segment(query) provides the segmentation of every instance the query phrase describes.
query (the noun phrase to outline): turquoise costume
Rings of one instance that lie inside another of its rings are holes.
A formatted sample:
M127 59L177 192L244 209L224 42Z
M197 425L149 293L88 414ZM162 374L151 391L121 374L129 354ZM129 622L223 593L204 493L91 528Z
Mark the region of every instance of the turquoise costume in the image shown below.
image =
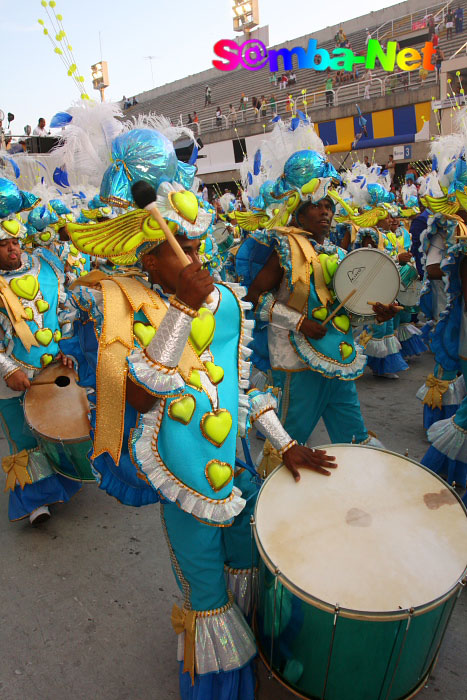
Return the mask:
M63 334L69 330L65 311L59 311L59 305L65 306L66 298L59 262L51 252L40 248L33 254L21 253L21 266L15 270L4 270L1 275L2 283L0 293L0 412L2 429L8 441L11 456L3 459L3 468L7 475L7 488L10 492L9 503L9 520L16 520L26 517L39 507L58 502L65 502L82 486L54 473L48 461L38 448L36 440L25 420L22 405L23 393L10 389L5 380L17 370L22 370L30 380L44 367L51 363L59 352L58 343ZM0 179L0 216L4 216L0 226L0 236L4 239L9 237L20 238L24 235L24 228L12 214L23 208L20 191L14 184Z
M72 297L76 311L75 336L63 343L63 349L77 359L81 384L89 389L93 446L92 462L100 487L126 504L137 506L160 502L163 525L177 582L184 595L184 607L173 606L172 623L179 637L180 687L183 700L253 700L255 683L252 662L256 652L254 637L243 615L249 615L252 606L251 569L253 563L249 521L258 489L257 476L236 466L236 437L245 437L254 421L279 451L293 442L275 415L276 399L272 392L250 389L249 343L253 324L243 317L249 306L241 300L245 290L234 284L217 284L211 300L197 312L140 278L114 274L101 279L99 289L75 288ZM102 180L101 199L126 204L132 203L131 187L144 165L145 179L156 188L158 209L172 229L190 238L202 238L212 226L212 216L185 187L190 175L185 165L179 167L172 144L162 134L151 129L136 129L118 137L112 144L113 163ZM135 265L141 255L165 241L165 235L149 212L137 210L100 224L67 226L74 245L82 252L94 254L96 249L111 264ZM125 399L127 377L156 399L153 408L141 415Z

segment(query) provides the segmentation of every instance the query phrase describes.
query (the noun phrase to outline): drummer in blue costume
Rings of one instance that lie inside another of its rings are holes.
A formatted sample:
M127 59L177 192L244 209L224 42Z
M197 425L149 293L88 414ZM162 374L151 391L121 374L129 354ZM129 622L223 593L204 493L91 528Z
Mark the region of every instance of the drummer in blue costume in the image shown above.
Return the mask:
M444 215L448 232L447 239L447 250L441 264L442 271L446 278L447 304L432 333L431 344L437 353L443 353L443 362L455 371L461 370L465 383L467 371L467 267L466 263L467 245L467 227L465 223L467 208L467 197L465 193L467 182L467 167L464 154L467 138L466 109L459 114L459 132L454 153L449 147L453 145L454 138L440 137L437 144L448 158L448 162L438 163L439 173L450 172L450 182L449 187L443 186L444 197L436 197L425 196L427 206L433 211ZM465 397L454 415L434 422L427 431L428 438L432 444L422 460L422 464L446 476L450 483L455 483L465 488L467 484L467 399Z
M37 203L37 197L20 191L11 181L0 179L0 324L1 342L0 365L0 412L2 428L9 445L11 456L3 459L2 467L6 475L6 488L9 492L9 519L16 520L27 517L35 524L51 516L47 506L57 502L66 502L80 488L79 484L54 473L44 454L39 450L35 437L25 422L22 404L24 392L41 369L60 357L59 344L62 335L69 329L65 310L59 308L66 305L66 295L63 286L63 277L58 260L49 251L39 248L32 254L21 251L20 242L26 231L16 215Z
M252 227L255 222L264 229L254 235L260 240L272 244L273 252L251 285L247 299L255 303L257 316L268 324L269 355L274 385L282 390L280 415L286 430L301 443L306 442L318 421L322 416L332 442L372 442L363 421L354 380L363 373L367 359L355 348L352 331L352 321L347 313L342 312L326 326L322 324L338 305L332 291L332 278L345 253L327 239L334 210L330 187L339 176L323 155L323 145L306 122L296 129L299 139L309 137L322 151L300 150L286 158L282 173L273 186L270 212L252 210L246 216L237 215L240 225ZM391 317L395 311L378 304L374 310L380 316ZM287 226L294 211L298 227ZM280 123L276 128L284 129Z
M208 271L203 270L197 256L200 241L211 225L211 215L199 207L199 202L189 188L193 174L181 171L171 142L155 130L137 129L116 138L112 145L113 163L104 177L101 194L132 202L131 187L144 166L146 180L157 190L157 207L192 263L183 269L158 224L148 211L135 210L112 221L86 226L72 224L68 228L74 244L84 252L100 254L132 265L140 259L152 285L133 278L113 277L101 281L100 289L79 288L73 292L80 320L69 350L78 360L81 382L92 390L93 464L103 489L131 506L161 501L162 520L176 579L184 595L183 607L173 606L172 623L179 637L180 687L182 699L225 700L253 700L255 687L252 662L256 652L254 639L240 608L248 615L251 604L251 540L249 520L258 487L250 471L235 468L236 436L246 435L251 424L257 424L277 448L297 478L297 464L307 464L323 472L321 465L333 465L324 454L300 448L285 431L275 414L276 400L272 392L249 391L248 343L252 325L244 320L243 290L239 285L213 284Z

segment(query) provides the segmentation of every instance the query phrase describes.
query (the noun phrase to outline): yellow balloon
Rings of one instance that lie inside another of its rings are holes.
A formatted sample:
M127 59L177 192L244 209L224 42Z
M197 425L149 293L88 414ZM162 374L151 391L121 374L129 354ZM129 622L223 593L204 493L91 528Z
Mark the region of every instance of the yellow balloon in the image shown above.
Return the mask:
M81 94L81 99L85 100L89 100L90 99L88 95L84 93Z
M57 5L56 4L55 0L50 0L49 5L49 6L53 8Z
M41 25L44 25L44 21L42 19L38 19L38 23Z
M61 14L57 14L56 16L59 21L61 21L63 18Z
M58 47L57 46L54 50L54 52L60 55L62 55L62 52L60 48Z
M47 28L44 28L43 31L44 35L48 35L48 31Z
M70 69L72 73L76 71L77 67L76 64L72 64L70 67Z
M80 82L84 82L85 80L83 76L78 76L78 81Z
M62 40L61 39L60 33L58 34L56 34L55 39L58 41Z
M68 76L72 77L70 76L72 76L72 71L69 69L67 72Z
M70 45L68 45L67 48L69 51L72 51L72 46Z
M47 4L46 0L41 0L41 4L44 8L45 6L46 8Z

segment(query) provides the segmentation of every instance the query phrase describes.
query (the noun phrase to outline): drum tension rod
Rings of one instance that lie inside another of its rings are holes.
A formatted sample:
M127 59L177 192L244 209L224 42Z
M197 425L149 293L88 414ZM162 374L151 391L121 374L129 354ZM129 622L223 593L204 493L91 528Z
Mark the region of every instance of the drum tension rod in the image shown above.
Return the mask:
M273 663L274 639L276 623L276 606L277 598L278 578L281 574L280 570L276 567L274 571L275 580L274 581L274 590L273 613L271 636L270 659L270 663L269 665L270 669L268 678L272 681L273 675L272 673ZM280 620L279 623L279 628L278 632L280 633Z

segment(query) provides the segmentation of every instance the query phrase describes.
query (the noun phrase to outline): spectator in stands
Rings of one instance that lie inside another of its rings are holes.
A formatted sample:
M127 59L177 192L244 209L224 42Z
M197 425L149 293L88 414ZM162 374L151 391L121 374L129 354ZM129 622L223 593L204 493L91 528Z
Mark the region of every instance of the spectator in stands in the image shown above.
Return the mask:
M205 92L205 107L211 104L212 97L211 96L211 89L209 85L206 85Z
M370 99L370 82L367 82L365 86L363 97L363 99Z
M286 112L291 113L293 110L293 104L294 104L291 93L289 94L287 98L286 105Z
M199 124L199 119L196 111L194 111L193 116L193 123Z
M30 136L32 131L32 127L30 125L26 125L24 128L24 134L28 137Z
M392 154L388 156L388 161L386 167L388 171L391 178L391 184L394 180L395 174L395 169L396 165L394 161L393 155Z
M275 72L270 74L270 78L269 79L271 84L272 84L275 86L277 86L277 73Z
M437 77L439 81L439 79L440 72L442 61L446 59L445 58L444 54L441 48L438 45L436 52L433 57L432 61L434 62L437 73Z
M433 15L429 15L427 19L427 23L429 34L429 39L427 40L431 41L432 37L435 32L435 21Z
M20 153L27 152L27 147L26 142L24 138L22 138L16 143L10 143L8 148L8 146L7 145L7 149L10 154L16 154Z
M49 135L45 128L46 123L45 119L41 117L38 121L38 124L34 130L33 133L34 136L45 137Z
M208 189L205 183L201 185L202 189L202 197L204 201L208 201Z
M371 38L371 35L368 28L367 27L366 32L365 46L368 46L368 43Z
M327 78L325 84L326 107L333 106L334 102L333 79L329 67L327 70Z
M295 85L296 83L296 75L294 71L292 71L289 75L288 77L289 85Z
M339 29L338 36L339 46L341 47L345 47L345 43L347 38L346 35L341 26Z
M260 104L261 115L262 119L265 119L267 115L267 103L266 99L264 95L262 95L261 98L261 106Z
M276 100L274 94L272 94L270 98L270 106L272 115L275 116L277 113L277 105Z
M189 125L193 123L193 119L191 115L192 114L188 114L188 119L187 121L188 125Z
M370 164L368 156L364 156L364 165L369 168L371 164Z
M286 74L284 74L280 80L279 89L287 89L288 85L288 79Z
M260 102L256 97L252 97L252 105L254 112L254 117L255 121L259 121L260 111Z
M454 26L454 15L450 7L446 15L446 20L447 40L451 39L452 37L453 30Z
M135 106L139 103L138 102L135 96L132 99L131 106Z
M228 114L229 123L231 127L235 127L236 126L237 118L237 114L235 109L232 104L229 104L229 116Z
M461 33L463 30L463 18L464 14L463 12L463 8L459 5L456 10L455 13L455 23L456 33Z
M243 111L247 109L248 97L242 92L240 100L240 110Z
M435 50L439 45L439 35L438 35L435 30L431 37L431 41Z
M124 109L128 109L131 105L131 103L129 99L124 95L122 99L123 103L123 107Z
M222 128L222 111L220 107L219 105L216 111L216 124L219 129Z

